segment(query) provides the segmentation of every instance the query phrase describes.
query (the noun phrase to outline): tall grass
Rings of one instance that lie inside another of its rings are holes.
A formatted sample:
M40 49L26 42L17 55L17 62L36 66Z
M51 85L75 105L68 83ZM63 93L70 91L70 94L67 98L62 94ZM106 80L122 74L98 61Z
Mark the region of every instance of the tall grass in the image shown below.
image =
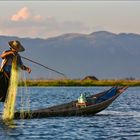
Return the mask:
M73 79L69 79L63 80L65 79L60 79L58 80L27 80L26 82L28 87L29 86L140 86L140 80L101 80L95 81L97 80L93 81L95 80L81 80ZM21 82L20 81L19 86L22 86L23 84L23 82Z

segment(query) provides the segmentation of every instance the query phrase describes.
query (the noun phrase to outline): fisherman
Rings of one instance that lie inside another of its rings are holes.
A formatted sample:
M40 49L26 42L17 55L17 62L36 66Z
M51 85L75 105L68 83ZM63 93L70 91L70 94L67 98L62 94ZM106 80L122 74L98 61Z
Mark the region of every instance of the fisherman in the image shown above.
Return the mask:
M24 65L18 52L22 52L26 50L25 49L21 44L19 41L16 40L12 41L8 42L8 43L10 47L10 48L11 49L7 50L0 55L1 58L3 59L2 62L0 70L0 102L4 102L6 97L8 87L11 71L13 58L16 57L17 59L17 66L23 70L27 71L29 73L31 72L31 68L28 67Z

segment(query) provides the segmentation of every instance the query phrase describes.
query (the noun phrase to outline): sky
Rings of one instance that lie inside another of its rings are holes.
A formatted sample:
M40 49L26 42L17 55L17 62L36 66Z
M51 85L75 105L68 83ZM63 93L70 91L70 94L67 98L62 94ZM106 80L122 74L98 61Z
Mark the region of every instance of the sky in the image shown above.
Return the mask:
M100 31L104 30L109 31L115 33L123 33L121 32L130 33L135 33L140 34L140 1L0 1L0 35L16 36L20 37L43 38L47 38L56 36L68 33L81 33L88 34L96 31Z

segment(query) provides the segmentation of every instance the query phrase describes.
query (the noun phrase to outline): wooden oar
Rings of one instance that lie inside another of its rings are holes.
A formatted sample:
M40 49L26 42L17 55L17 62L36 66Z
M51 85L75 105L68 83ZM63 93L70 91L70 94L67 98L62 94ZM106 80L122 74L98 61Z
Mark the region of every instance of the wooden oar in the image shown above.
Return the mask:
M22 58L36 64L45 68L52 71L64 76L66 78L68 77L64 74L60 72L46 66L38 62L32 60L28 58L21 56L21 58Z

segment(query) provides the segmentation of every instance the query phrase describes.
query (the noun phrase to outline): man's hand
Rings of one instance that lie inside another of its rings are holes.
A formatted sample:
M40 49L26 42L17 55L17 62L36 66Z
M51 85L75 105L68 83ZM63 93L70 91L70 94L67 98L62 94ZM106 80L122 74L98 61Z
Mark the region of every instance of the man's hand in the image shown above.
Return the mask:
M21 68L23 70L28 71L26 72L31 73L31 68L30 68L26 66L22 65Z
M16 52L12 51L11 52L10 50L9 55L11 55L15 56L16 54Z
M31 71L31 68L27 67L26 66L26 70L30 75Z

